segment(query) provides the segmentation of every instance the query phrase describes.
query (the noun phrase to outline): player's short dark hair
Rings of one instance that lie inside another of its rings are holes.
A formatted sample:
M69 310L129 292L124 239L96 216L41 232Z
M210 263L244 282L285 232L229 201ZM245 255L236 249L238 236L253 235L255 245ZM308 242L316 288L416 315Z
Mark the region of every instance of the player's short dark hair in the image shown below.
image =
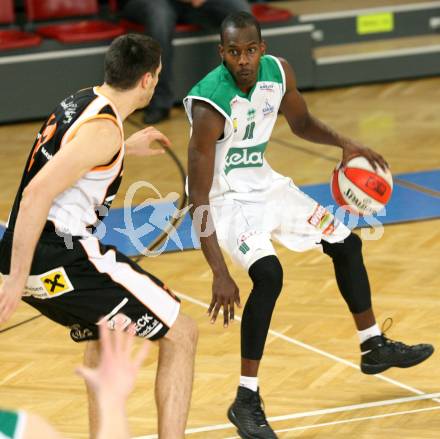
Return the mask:
M154 75L160 63L161 55L161 49L159 43L150 37L142 34L127 34L119 37L114 40L107 51L105 56L104 69L104 81L109 85L118 89L125 90L133 88L144 74L149 72Z
M261 34L261 28L259 23L253 15L247 12L242 11L230 14L226 16L221 25L220 37L222 45L224 41L224 34L227 28L238 28L255 27L258 34L259 41L263 40L262 39Z

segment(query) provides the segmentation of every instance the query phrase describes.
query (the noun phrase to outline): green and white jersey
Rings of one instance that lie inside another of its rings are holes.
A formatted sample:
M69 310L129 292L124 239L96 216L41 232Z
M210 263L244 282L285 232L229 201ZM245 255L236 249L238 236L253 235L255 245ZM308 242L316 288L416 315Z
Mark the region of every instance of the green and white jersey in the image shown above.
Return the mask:
M24 412L6 411L0 410L0 439L22 439L23 437L26 422L25 419L26 416Z
M284 178L270 167L265 158L265 151L274 126L281 101L285 92L285 77L283 67L278 59L269 55L261 57L257 82L248 94L243 93L237 86L233 77L225 65L221 65L212 71L193 87L184 101L185 108L189 119L192 125L192 106L195 100L205 101L210 104L225 117L225 123L223 136L216 144L216 150L214 174L210 195L210 201L220 201L228 199L257 200L264 197L264 192L271 186L275 179Z

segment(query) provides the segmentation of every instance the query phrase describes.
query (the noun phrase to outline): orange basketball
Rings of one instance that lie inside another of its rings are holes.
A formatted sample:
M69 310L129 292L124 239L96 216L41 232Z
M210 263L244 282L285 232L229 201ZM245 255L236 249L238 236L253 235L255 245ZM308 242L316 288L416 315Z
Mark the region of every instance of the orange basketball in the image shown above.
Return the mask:
M388 202L391 196L393 188L392 176L389 170L383 171L379 166L376 171L365 157L357 156L348 161L347 166L342 168L340 163L333 172L331 183L331 190L334 200L341 206L354 213L361 215L370 215L375 214L381 210Z

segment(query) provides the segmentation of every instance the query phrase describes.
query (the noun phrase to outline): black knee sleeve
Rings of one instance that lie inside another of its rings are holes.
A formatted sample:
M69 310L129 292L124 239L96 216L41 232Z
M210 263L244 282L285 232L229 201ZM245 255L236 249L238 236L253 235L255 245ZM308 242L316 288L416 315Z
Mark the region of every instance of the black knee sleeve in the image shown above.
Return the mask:
M241 326L241 354L243 358L255 360L260 360L262 357L265 343L276 301L281 291L283 282L283 272L281 264L276 256L271 255L260 259L253 264L249 270L249 274L253 282L253 288L244 309Z
M358 313L363 312L371 308L371 292L367 273L363 262L362 253L362 240L355 234L351 233L343 242L337 243L329 243L325 241L321 242L325 254L329 255L333 261L337 282L342 295L352 313Z

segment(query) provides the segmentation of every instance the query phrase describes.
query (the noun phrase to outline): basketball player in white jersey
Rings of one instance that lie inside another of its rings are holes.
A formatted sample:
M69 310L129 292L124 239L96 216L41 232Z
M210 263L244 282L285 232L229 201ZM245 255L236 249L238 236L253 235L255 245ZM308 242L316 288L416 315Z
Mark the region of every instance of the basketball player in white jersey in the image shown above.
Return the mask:
M171 143L163 134L151 127L141 130L124 141L123 122L132 112L147 105L153 95L161 68L160 47L157 42L144 35L124 35L113 41L105 56L105 76L103 85L79 91L61 102L45 122L37 137L28 160L0 248L0 270L4 281L0 289L0 323L5 322L16 308L20 298L54 321L71 328L70 335L77 342L86 341L85 364L94 367L99 359L97 322L107 321L110 328L121 323L119 313L123 315L122 325L126 327L133 322L138 336L158 341L160 354L156 383L156 399L158 411L160 438L174 439L183 438L190 402L197 331L195 322L180 313L180 301L163 283L112 247L102 245L92 233L114 199L122 177L124 154L147 156L161 152L150 147L155 140L168 147ZM92 395L90 391L91 436L95 438L97 412Z
M130 436L126 412L126 403L129 395L133 389L137 373L148 352L149 343L146 341L132 360L131 348L133 343L134 330L124 331L120 328L116 328L111 334L106 324L101 324L99 328L100 332L100 343L101 355L98 367L93 369L81 367L76 370L94 390L96 397L100 414L97 439L130 439ZM62 435L43 419L36 415L21 410L17 411L4 410L0 409L0 439L63 439Z
M228 16L222 23L220 53L223 63L204 78L190 91L184 102L192 127L188 160L190 201L193 213L207 209L213 221L214 233L203 230L200 240L204 255L213 272L212 300L209 309L213 323L222 307L225 327L234 316L234 304L240 305L239 289L230 275L221 253L220 247L248 272L254 286L244 308L241 327L241 376L236 399L227 414L242 438L276 438L275 434L266 419L259 396L258 373L273 310L283 284L283 271L271 241L276 240L291 250L298 251L319 248L332 258L339 288L354 318L361 343L361 371L368 374L379 373L391 367L410 367L423 361L433 353L433 346L425 344L410 346L386 338L378 327L372 309L370 288L361 250L361 240L324 208L297 188L291 179L272 170L265 158L264 153L279 111L283 113L293 133L310 141L341 147L343 165L353 155L364 155L374 166L387 167L386 162L379 154L335 132L311 115L296 87L294 72L286 61L266 54L258 22L249 14L242 12Z

